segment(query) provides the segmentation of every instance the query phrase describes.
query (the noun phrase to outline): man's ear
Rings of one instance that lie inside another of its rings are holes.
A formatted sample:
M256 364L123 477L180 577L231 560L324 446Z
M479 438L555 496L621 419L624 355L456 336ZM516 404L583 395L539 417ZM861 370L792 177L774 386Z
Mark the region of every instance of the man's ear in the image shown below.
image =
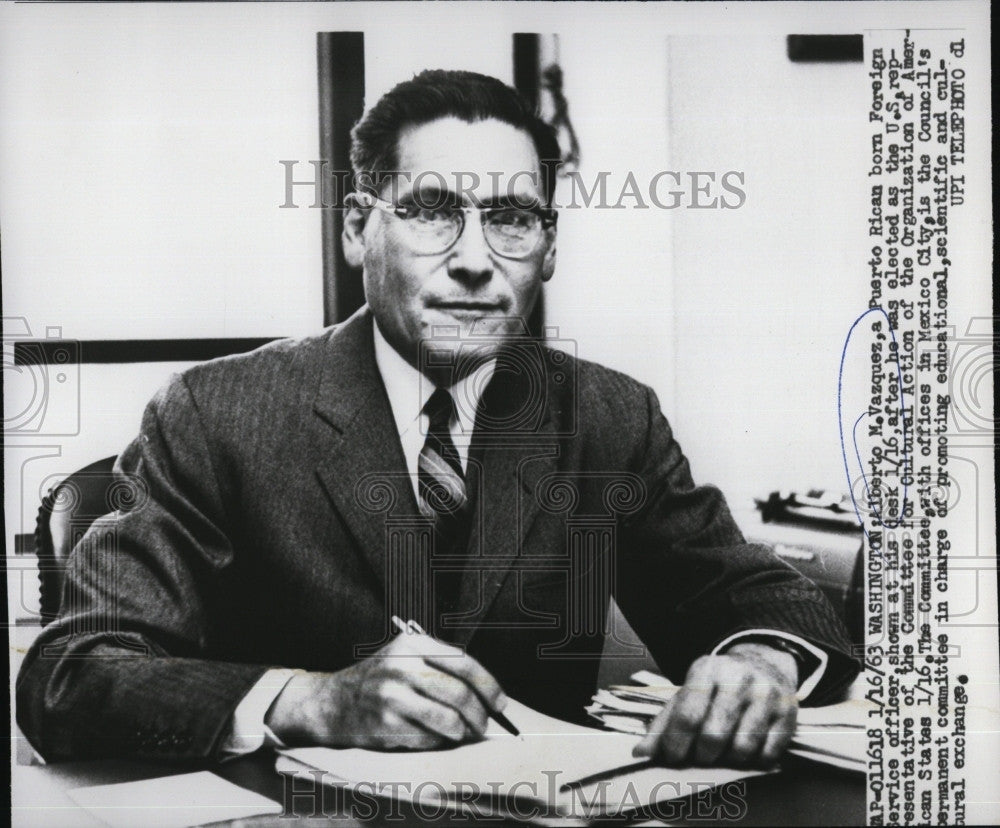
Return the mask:
M544 256L542 266L542 273L541 278L544 283L551 279L554 273L556 261L556 250L557 246L556 227L551 227L546 232L550 234L550 238L547 249Z
M367 212L360 207L361 199L354 193L350 193L344 201L348 208L344 218L344 224L342 234L342 245L345 258L348 264L354 268L363 268L365 249L364 230Z

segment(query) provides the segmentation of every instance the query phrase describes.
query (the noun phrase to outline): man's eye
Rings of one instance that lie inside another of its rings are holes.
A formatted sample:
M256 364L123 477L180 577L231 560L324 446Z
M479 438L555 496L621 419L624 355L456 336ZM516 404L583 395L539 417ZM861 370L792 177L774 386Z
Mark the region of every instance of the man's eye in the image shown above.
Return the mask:
M500 210L491 214L489 220L494 226L505 231L515 232L533 229L538 217L533 212L522 210Z
M420 207L414 205L406 208L406 218L418 224L436 225L450 223L452 219L452 210L445 208L434 208Z

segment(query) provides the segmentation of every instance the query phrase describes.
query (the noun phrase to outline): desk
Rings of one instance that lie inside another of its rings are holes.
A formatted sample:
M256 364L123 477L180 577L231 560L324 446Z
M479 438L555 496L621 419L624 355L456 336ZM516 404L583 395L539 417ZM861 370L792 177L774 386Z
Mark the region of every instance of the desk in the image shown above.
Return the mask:
M734 822L739 825L864 825L866 789L864 777L789 756L779 774L746 780L746 814ZM76 787L122 782L186 772L194 768L146 761L107 760L63 763L41 766L14 766L12 776L12 824L21 828L97 828L104 824L76 808L65 792ZM472 825L472 819L455 817L426 820L405 803L380 802L381 810L370 818L351 817L353 803L349 794L334 795L328 791L326 798L302 793L296 798L294 812L301 817L326 816L307 820L308 826L336 825L344 828L405 825L417 822ZM211 768L214 772L234 783L282 804L285 782L274 770L274 756L264 752ZM724 821L699 819L695 797L689 797L671 807L670 813L678 815L669 824L700 826L718 824ZM241 828L286 828L294 822L287 817L269 816L216 824ZM702 796L701 808L719 804ZM486 824L503 824L496 819ZM297 782L296 791L304 790Z
M110 760L33 765L26 764L33 751L11 721L14 743L12 752L19 762L12 767L12 823L19 828L106 828L105 824L76 807L66 792L74 788L144 779L192 771L200 767L135 760ZM866 816L866 788L864 776L788 756L780 773L746 780L746 812L740 820L726 820L726 825L753 826L794 825L864 825ZM284 800L284 780L274 771L274 755L261 753L209 768L223 778L282 804ZM335 825L346 828L407 825L424 820L403 802L392 812L387 802L382 813L365 820L336 815L335 800L324 805L306 794L296 801L295 813L303 817L326 812L328 819L310 819L308 826ZM16 675L26 649L38 634L38 628L11 628L10 633L12 675ZM679 816L669 822L674 825L706 826L722 822L690 817L697 814L695 797L688 797L670 810ZM222 824L240 828L286 828L297 823L287 817L260 817ZM847 693L850 698L862 697L866 686L862 674ZM469 819L434 819L434 823L472 825ZM350 814L351 802L348 795L341 800L341 814ZM402 814L405 818L388 819L388 814ZM625 681L631 666L620 678ZM500 825L495 819L485 824Z

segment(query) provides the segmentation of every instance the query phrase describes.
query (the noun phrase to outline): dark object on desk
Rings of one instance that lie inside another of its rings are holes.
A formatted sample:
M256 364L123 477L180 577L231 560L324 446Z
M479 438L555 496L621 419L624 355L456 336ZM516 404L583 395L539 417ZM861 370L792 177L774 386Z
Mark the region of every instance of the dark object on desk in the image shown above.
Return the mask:
M860 646L864 640L864 582L862 529L849 496L822 490L810 490L804 494L793 492L771 492L766 499L754 500L762 518L759 526L747 527L748 540L764 543L772 547L777 555L819 586L843 619L853 643Z
M97 461L77 471L49 490L43 499L36 518L35 544L39 567L41 624L46 625L54 619L59 609L66 562L75 545L97 519L126 504L118 502L127 499L127 483L116 483L112 470L116 457L112 456Z
M822 490L810 490L804 494L793 492L779 491L771 492L766 501L755 500L763 521L802 525L813 528L860 536L861 530L855 509L849 496L832 493Z

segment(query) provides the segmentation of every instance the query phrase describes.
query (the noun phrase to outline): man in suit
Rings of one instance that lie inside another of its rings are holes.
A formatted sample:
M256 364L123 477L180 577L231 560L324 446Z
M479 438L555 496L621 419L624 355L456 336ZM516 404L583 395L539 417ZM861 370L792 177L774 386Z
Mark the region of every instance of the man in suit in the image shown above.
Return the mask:
M696 486L652 391L623 375L551 350L527 335L524 324L555 267L557 220L550 204L558 148L551 132L514 91L492 78L462 72L426 72L386 94L355 128L352 160L360 186L351 199L343 236L347 260L363 269L367 306L346 322L309 339L279 342L247 355L209 362L174 378L147 407L140 435L119 458L118 471L141 495L131 510L92 530L71 557L60 618L45 630L25 661L18 683L18 722L44 756L144 755L221 758L272 743L428 748L480 737L489 713L511 696L552 715L579 719L594 687L612 593L666 674L684 687L636 749L671 763L769 764L781 753L793 730L798 700L823 701L856 675L842 627L817 588L762 548L745 543L717 489ZM392 635L391 615L415 617L432 635Z

